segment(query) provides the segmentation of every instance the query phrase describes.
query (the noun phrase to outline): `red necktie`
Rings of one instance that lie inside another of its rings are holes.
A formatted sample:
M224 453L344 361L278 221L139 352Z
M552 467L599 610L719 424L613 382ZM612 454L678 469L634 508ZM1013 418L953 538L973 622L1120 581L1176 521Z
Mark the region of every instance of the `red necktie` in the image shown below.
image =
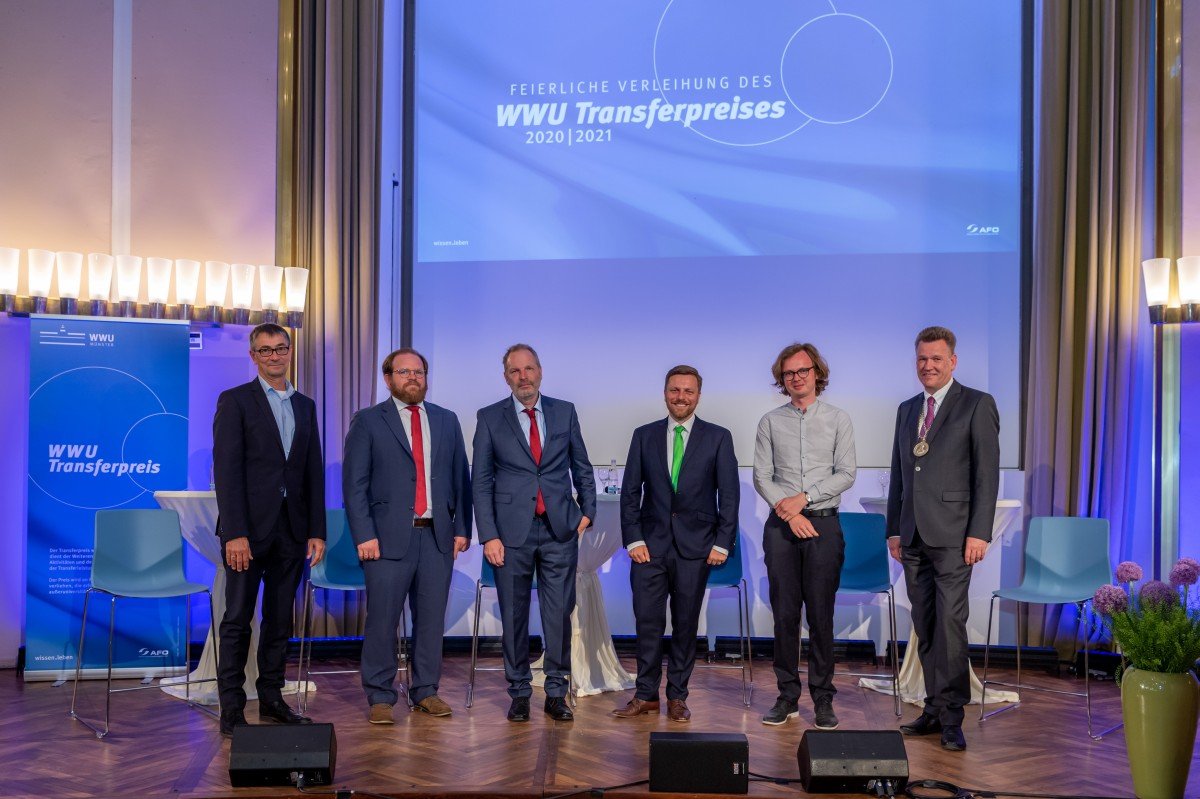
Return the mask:
M530 408L523 411L529 416L531 422L529 440L531 452L536 465L540 465L542 450L539 431L536 418L536 408ZM542 490L539 485L536 501L535 515L544 515L546 511Z
M419 405L407 405L407 409L411 412L411 445L416 474L416 493L413 509L414 517L418 518L423 516L427 509L427 503L425 469L423 445L423 435Z

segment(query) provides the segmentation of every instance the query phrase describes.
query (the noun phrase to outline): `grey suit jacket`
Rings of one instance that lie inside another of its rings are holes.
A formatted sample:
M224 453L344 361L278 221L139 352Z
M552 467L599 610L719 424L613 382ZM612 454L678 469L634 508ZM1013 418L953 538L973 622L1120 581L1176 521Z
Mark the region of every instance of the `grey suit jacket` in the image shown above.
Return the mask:
M912 544L916 530L927 544L933 546L961 546L966 537L991 541L999 481L999 421L997 407L991 395L965 386L955 381L948 392L927 436L929 452L921 458L913 454L924 393L907 400L898 407L892 457L887 519L887 536L900 536L904 545Z

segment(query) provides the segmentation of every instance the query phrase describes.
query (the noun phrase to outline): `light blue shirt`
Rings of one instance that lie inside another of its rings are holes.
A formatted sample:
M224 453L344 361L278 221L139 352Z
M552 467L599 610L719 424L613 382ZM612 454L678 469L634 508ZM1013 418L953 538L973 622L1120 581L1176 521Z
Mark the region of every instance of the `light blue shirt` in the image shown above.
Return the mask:
M525 411L525 406L513 395L512 399L521 428L525 436L527 444L530 440L530 420L529 416ZM544 414L542 407L542 398L539 392L537 401L533 407L536 409L536 416L538 425L539 437L543 450L546 443L546 430Z
M289 455L295 432L295 419L291 401L291 396L295 393L295 389L289 382L285 381L285 390L280 392L270 386L260 375L259 382L264 391L279 431L285 457Z

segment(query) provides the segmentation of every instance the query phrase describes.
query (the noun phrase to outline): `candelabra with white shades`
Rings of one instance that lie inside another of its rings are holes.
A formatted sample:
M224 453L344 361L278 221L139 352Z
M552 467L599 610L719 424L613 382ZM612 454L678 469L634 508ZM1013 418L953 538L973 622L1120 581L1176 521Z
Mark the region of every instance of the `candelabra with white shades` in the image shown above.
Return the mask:
M122 317L130 319L170 319L218 324L250 325L270 321L298 329L303 323L309 273L308 268L205 261L159 257L144 257L128 254L84 253L34 248L22 252L19 248L0 247L0 311L13 315L48 314Z

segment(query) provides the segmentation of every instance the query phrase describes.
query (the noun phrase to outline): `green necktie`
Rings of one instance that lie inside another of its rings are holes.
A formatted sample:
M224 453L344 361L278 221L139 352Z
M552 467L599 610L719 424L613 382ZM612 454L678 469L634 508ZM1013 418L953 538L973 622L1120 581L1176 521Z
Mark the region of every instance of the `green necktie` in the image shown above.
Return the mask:
M684 444L683 435L685 431L685 427L681 425L677 425L674 429L674 435L673 450L671 470L671 480L673 491L677 491L679 474L684 452Z

